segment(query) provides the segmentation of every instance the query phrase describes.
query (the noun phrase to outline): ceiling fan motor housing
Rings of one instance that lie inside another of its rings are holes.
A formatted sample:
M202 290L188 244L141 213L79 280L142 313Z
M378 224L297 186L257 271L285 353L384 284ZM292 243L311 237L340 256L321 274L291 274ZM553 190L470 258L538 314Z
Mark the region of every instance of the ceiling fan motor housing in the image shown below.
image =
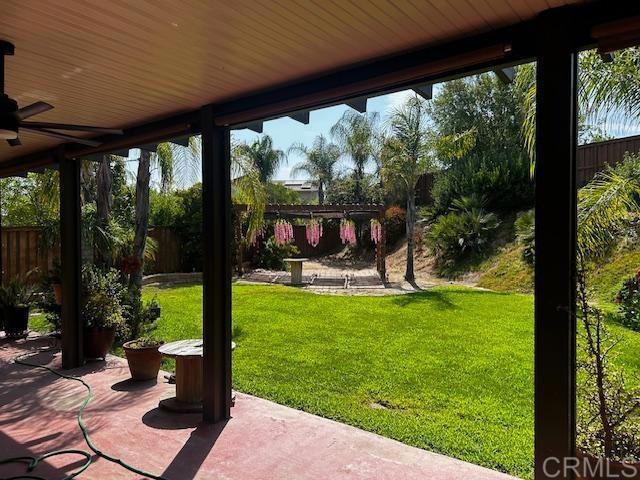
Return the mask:
M0 139L8 140L17 138L19 126L19 119L16 113L18 109L18 106L16 101L10 98L6 94L1 96L0 97Z

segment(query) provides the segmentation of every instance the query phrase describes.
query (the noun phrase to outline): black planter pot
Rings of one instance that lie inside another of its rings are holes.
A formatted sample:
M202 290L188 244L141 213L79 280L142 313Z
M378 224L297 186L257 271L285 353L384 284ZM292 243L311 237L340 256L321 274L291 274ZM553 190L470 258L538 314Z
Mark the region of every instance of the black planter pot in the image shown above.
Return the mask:
M6 306L2 308L2 314L5 332L8 337L13 337L13 338L26 336L28 332L28 322L30 306L16 306L12 307Z

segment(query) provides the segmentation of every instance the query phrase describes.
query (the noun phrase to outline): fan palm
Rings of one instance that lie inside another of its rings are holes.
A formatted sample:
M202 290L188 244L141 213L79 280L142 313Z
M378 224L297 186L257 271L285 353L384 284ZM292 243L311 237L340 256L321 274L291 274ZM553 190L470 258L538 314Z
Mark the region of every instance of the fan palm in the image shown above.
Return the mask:
M457 135L440 137L428 129L428 116L427 103L416 95L411 97L400 107L393 111L389 120L390 136L385 139L381 151L381 176L386 184L400 186L406 195L406 229L407 251L405 279L410 282L415 281L413 262L414 248L414 236L416 216L415 193L416 184L421 175L433 168L436 158L461 158L475 145L475 131L470 131Z
M318 201L321 206L324 202L324 193L326 188L329 188L335 177L335 167L340 157L341 153L340 148L336 145L330 142L323 135L319 135L314 140L312 147L307 146L299 143L293 145L289 148L288 153L297 153L302 154L306 159L294 166L291 173L294 177L300 174L305 174L309 176L314 184L318 187Z
M362 183L364 179L366 166L373 160L378 165L379 149L379 116L378 112L362 114L348 109L342 116L336 124L331 128L330 133L332 137L341 150L342 154L349 157L354 167L354 176L356 183L355 202L363 201L362 194Z
M282 163L286 161L286 157L283 151L278 149L273 148L273 143L272 138L268 135L264 135L263 137L255 141L251 144L242 143L238 144L235 148L237 155L251 159L258 171L262 182L266 182L272 179L278 168Z

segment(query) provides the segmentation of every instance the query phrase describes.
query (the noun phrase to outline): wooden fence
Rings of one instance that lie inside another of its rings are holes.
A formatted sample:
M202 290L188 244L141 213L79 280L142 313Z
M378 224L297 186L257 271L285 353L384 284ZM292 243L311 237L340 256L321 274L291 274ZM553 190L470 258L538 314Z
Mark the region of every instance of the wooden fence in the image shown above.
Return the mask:
M145 273L170 273L181 272L181 248L179 236L172 227L154 227L150 229L149 236L155 240L157 244L155 259L152 265L145 266Z
M52 270L55 261L59 259L60 251L59 245L43 250L40 244L40 237L41 227L4 227L1 231L3 279L11 279L17 277L24 277L33 270L31 280L36 281L43 275ZM155 227L150 230L149 236L156 240L157 246L155 262L146 269L146 273L173 273L181 271L180 241L176 232L170 227Z
M640 135L627 137L607 141L588 144L579 146L576 152L576 161L577 165L576 178L578 186L583 186L591 180L597 172L602 171L607 163L612 166L622 161L625 152L636 153L640 152Z
M2 254L3 278L8 279L19 277L24 277L31 271L35 271L32 280L36 280L41 274L45 274L53 268L54 260L59 257L59 246L44 250L39 246L41 229L38 227L8 227L2 229L1 241L2 245Z

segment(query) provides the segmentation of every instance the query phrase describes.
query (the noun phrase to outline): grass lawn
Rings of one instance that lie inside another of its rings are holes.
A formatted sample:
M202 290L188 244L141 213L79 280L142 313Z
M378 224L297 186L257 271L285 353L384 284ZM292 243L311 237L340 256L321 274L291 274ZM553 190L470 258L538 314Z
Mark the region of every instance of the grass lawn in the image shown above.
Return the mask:
M236 349L233 355L233 385L235 389L356 426L409 444L524 477L531 477L533 446L533 351L532 300L530 296L484 292L460 288L439 288L412 295L385 297L322 296L287 287L235 284L233 291L233 315ZM188 286L168 289L146 289L146 297L157 295L162 307L162 317L155 335L167 341L201 336L201 286Z
M525 478L532 478L533 438L533 299L531 295L483 291L459 287L442 287L411 295L379 297L317 295L289 287L235 284L233 288L233 331L237 347L233 355L233 385L234 389L349 424L416 446ZM166 341L201 337L202 288L199 284L168 288L146 288L143 295L148 299L156 295L162 306L162 316L153 335ZM623 340L613 361L623 368L630 386L639 386L640 358L640 335L613 323L608 326L612 334ZM41 314L30 318L31 329L46 331L49 327Z

